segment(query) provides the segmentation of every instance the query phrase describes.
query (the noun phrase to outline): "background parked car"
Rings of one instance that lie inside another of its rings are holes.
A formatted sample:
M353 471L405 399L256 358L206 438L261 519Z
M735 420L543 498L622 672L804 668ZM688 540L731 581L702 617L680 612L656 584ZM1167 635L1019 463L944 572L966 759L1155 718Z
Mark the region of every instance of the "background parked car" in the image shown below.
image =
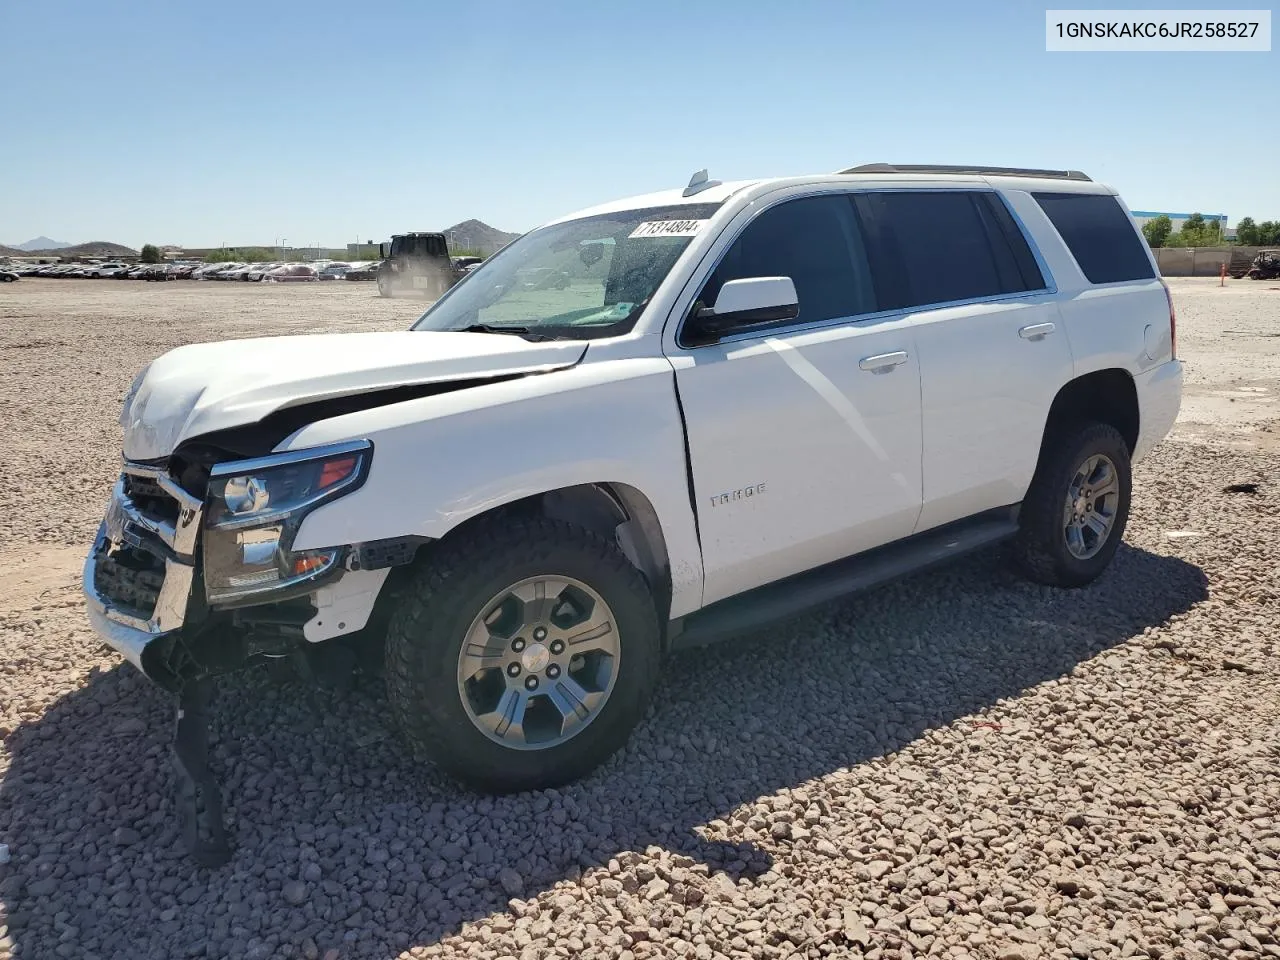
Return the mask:
M16 282L19 278L19 274L15 271L7 269L0 269L0 282Z
M330 262L321 268L317 273L317 279L324 281L342 279L351 268L351 264L340 262Z
M241 279L250 282L259 282L263 280L270 271L278 268L284 265L282 262L254 263Z
M377 277L377 272L381 262L376 261L371 263L359 264L353 265L351 269L346 272L343 279L354 281L374 281Z
M291 264L276 269L269 272L266 279L272 282L299 282L314 281L318 279L315 270L308 266L300 264Z
M226 268L211 275L211 278L220 281L227 281L238 280L240 271L246 269L251 265L237 262L237 263L228 264Z

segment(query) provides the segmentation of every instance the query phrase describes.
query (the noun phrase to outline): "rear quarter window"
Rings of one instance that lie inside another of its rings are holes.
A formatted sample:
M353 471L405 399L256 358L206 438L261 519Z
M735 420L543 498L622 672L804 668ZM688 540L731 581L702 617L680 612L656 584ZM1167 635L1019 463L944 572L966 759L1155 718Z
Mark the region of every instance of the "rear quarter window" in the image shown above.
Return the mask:
M1155 278L1155 273L1144 242L1139 236L1131 220L1114 195L1039 192L1032 195L1055 227L1090 283L1101 284Z

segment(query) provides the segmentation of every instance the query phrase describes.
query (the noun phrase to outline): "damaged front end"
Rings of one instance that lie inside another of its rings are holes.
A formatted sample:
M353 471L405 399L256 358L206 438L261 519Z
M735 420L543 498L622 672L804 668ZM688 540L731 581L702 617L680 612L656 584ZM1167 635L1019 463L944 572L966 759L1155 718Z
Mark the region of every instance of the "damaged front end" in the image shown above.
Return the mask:
M388 566L411 561L416 542L343 545L321 550L292 550L301 521L315 508L358 490L366 478L374 451L371 442L360 440L248 459L218 460L215 453L178 452L165 463L126 462L83 570L83 585L89 617L96 632L155 683L179 696L175 737L179 808L189 851L200 863L215 865L230 857L217 786L209 772L205 709L209 680L262 656L289 656L317 640L361 627ZM344 616L342 602L361 598L356 617ZM315 601L319 595L337 617L322 617Z

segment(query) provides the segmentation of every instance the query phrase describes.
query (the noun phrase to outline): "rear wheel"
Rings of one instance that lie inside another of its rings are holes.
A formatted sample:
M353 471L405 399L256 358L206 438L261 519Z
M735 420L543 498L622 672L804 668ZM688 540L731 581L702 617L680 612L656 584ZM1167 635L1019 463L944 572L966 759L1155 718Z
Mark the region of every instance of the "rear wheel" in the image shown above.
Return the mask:
M461 781L483 790L499 793L556 786L586 775L622 746L644 713L656 681L659 664L659 634L654 602L644 579L615 546L580 527L543 518L488 521L456 542L444 544L407 590L388 630L387 675L390 700L398 722L411 745Z
M1052 586L1081 587L1095 580L1108 566L1122 539L1130 507L1131 487L1131 457L1125 440L1112 425L1087 422L1062 429L1049 439L1020 513L1020 531L1014 545L1015 562L1030 579Z

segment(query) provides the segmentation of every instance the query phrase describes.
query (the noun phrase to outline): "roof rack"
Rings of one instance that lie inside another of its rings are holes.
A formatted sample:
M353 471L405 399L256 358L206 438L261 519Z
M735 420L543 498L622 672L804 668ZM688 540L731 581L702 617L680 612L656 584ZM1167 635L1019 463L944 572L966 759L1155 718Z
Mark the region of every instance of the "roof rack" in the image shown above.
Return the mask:
M1029 177L1083 181L1091 181L1090 177L1078 170L1058 170L1027 168L999 167L976 165L938 165L871 163L852 167L838 172L842 174L869 173L938 173Z

